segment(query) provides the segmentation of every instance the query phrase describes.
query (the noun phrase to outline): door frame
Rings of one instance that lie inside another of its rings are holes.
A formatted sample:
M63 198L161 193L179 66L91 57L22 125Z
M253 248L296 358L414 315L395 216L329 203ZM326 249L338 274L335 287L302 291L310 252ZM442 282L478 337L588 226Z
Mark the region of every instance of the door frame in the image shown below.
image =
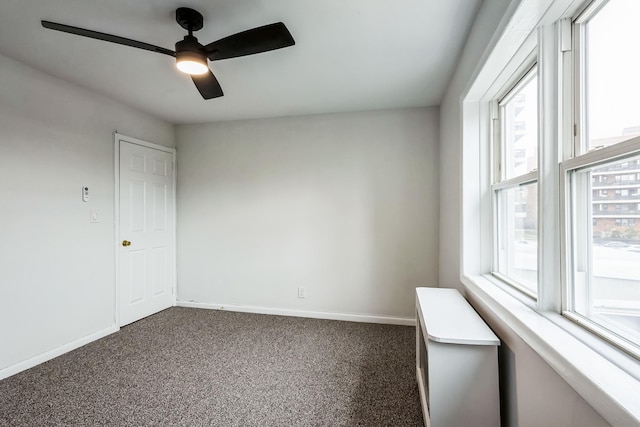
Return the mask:
M173 184L173 221L171 221L172 232L170 234L170 240L169 245L172 251L171 258L172 272L170 285L172 293L172 306L176 306L177 296L177 260L176 247L177 201L176 197L177 193L177 172L176 149L156 144L121 134L116 131L114 133L114 176L115 180L114 203L114 258L115 262L114 285L114 304L113 308L115 327L120 328L120 268L119 249L120 225L120 143L123 142L169 153L172 155L173 169L173 174L172 178Z

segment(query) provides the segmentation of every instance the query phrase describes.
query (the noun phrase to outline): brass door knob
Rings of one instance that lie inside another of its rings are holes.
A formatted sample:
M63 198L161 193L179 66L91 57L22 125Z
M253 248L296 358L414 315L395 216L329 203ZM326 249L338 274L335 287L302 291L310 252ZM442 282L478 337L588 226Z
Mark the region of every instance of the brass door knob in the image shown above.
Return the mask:
M131 242L127 240L123 240L122 243L122 245L123 247L127 247L131 245Z

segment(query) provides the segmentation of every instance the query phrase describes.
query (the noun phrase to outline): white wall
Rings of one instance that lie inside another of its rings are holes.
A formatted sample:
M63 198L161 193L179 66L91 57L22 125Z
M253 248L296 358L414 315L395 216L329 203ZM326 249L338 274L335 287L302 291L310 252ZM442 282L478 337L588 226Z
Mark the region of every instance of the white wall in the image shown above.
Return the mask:
M501 398L503 425L524 427L551 426L605 426L610 425L524 342L513 331L508 325L501 321L476 299L470 301L502 340L500 351ZM460 277L461 165L461 99L474 76L474 72L493 34L509 6L514 6L518 1L498 0L487 0L482 4L453 78L441 106L440 137L440 179L441 183L440 202L440 257L439 270L441 286L454 287L464 290Z
M175 130L173 126L113 101L54 78L0 55L0 378L4 377L106 332L114 325L114 131L169 146L175 145ZM100 223L89 224L89 209L98 209ZM90 187L90 202L81 202L81 186Z
M271 312L311 315L317 312L403 318L413 318L415 286L432 286L437 283L438 201L438 108L431 108L297 117L178 126L178 300ZM297 299L298 286L306 287L306 299Z

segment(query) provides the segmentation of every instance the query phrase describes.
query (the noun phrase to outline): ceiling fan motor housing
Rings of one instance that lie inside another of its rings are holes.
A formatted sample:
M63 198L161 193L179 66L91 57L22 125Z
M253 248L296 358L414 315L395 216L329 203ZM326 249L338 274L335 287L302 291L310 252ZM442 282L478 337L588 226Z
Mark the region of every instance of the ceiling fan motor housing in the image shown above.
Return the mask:
M207 64L207 57L204 51L202 45L198 41L196 37L186 35L182 41L177 42L175 46L176 56L176 61L178 62L186 60L193 60Z

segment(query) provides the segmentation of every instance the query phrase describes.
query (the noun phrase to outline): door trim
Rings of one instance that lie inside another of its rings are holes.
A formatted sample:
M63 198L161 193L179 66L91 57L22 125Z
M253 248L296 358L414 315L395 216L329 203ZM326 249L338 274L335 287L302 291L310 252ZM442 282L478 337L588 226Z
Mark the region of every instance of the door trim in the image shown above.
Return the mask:
M114 176L115 180L114 203L114 231L113 242L115 266L114 271L114 299L113 304L114 323L117 328L120 328L120 309L119 305L120 291L119 275L120 271L119 248L120 224L120 143L123 142L169 153L172 155L173 167L173 174L172 178L173 182L173 215L171 239L170 245L172 250L172 261L173 273L171 279L172 300L172 305L176 307L177 289L177 260L176 247L177 201L176 197L177 193L177 172L176 149L156 144L121 134L116 131L114 134Z

